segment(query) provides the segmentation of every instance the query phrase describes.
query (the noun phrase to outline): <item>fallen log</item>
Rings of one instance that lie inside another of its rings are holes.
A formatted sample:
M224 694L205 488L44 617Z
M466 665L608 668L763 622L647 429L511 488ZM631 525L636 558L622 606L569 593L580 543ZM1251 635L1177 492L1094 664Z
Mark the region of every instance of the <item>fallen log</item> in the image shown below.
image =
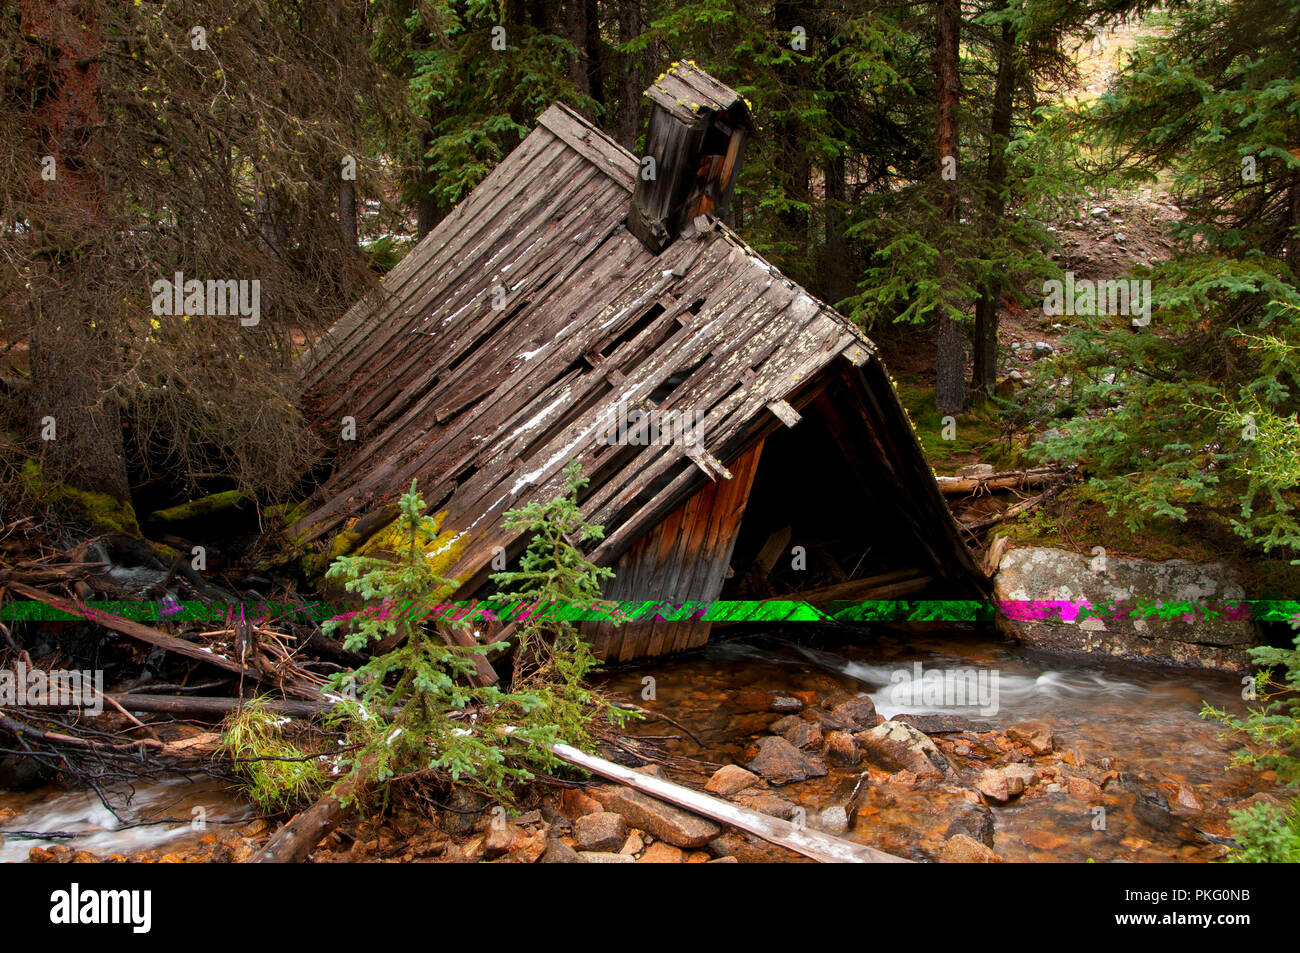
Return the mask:
M360 781L369 774L364 768L337 783L310 807L296 815L270 838L267 844L245 862L250 863L299 863L305 861L313 848L343 820L360 792Z
M759 602L804 602L822 610L834 602L863 602L871 600L890 600L912 595L925 589L933 582L933 577L913 568L833 584L813 589L770 597ZM742 624L744 620L718 620L712 622L713 629L718 629L733 625Z
M265 710L295 718L310 719L330 706L324 701L261 699L119 693L105 693L105 698L121 706L130 712L174 714L187 717L220 719L257 701Z
M84 606L78 603L17 582L11 582L4 588L17 594L43 603L66 613L104 626L127 636L185 657L204 662L256 681L267 681L266 673L220 655L207 649L138 622ZM306 684L291 683L283 686L284 690L309 699L319 698L320 694L314 687Z
M962 528L968 532L974 533L984 530L1021 514L1037 506L1054 498L1065 488L1065 484L1057 484L1042 493L1019 502L990 517L967 523L961 523Z
M137 622L102 611L88 608L68 599L62 598L17 582L9 582L5 588L17 594L43 603L66 613L104 626L120 633L179 655L208 663L222 669L254 679L260 679L263 673L181 639Z
M982 477L937 477L936 481L945 497L997 491L1035 487L1054 482L1071 479L1073 475L1070 471L1048 466L1034 468L999 472Z
M847 581L775 597L782 600L800 600L820 606L839 601L863 601L871 599L890 599L922 590L933 581L933 577L923 574L919 569L904 569L860 579Z

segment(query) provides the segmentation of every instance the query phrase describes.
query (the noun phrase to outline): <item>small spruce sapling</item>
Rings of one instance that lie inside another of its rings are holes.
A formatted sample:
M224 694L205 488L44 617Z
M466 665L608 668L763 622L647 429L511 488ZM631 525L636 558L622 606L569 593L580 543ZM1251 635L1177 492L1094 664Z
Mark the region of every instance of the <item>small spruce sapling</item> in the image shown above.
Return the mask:
M343 727L359 750L347 761L352 771L362 773L367 787L412 775L441 774L476 787L498 800L511 802L510 783L532 779L534 769L554 764L547 745L564 739L548 714L548 700L543 692L528 690L503 691L495 686L474 687L475 658L500 647L500 643L454 645L426 623L455 584L435 573L422 543L437 536L436 522L425 516L425 504L413 479L410 491L400 498L397 533L404 546L397 561L365 556L340 557L325 575L369 603L361 612L323 624L330 635L347 626L344 645L355 652L384 641L397 647L372 658L354 673L337 676L330 685L338 697L328 717L332 724ZM453 621L437 625L467 625Z
M621 727L633 714L614 705L587 683L587 676L601 665L588 642L582 636L576 619L594 614L618 624L624 620L615 602L601 599L601 584L615 575L611 569L595 565L582 553L581 544L603 538L603 527L587 522L578 505L579 492L589 484L576 460L565 468L565 492L547 503L532 503L507 513L505 528L533 535L516 571L497 572L492 578L502 600L521 602L527 607L516 633L513 688L542 694L546 699L548 716L570 744L586 748L592 743L586 728L598 716Z

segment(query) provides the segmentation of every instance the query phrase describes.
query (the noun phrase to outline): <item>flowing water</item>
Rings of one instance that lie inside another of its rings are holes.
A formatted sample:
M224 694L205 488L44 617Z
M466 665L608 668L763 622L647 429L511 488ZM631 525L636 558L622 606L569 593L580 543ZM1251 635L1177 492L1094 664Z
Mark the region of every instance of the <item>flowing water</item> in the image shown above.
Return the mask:
M217 825L251 819L252 808L237 798L227 785L206 777L195 779L180 779L144 784L131 791L116 788L108 793L112 811L92 792L70 792L53 786L20 793L0 792L0 838L0 862L26 861L31 849L62 844L106 858L114 854L130 854L162 847L176 849L196 842Z
M1245 769L1224 770L1236 745L1199 716L1204 702L1239 713L1244 710L1239 679L1214 673L1167 670L1131 664L1087 664L1043 655L980 633L852 632L842 636L805 630L716 640L696 653L609 671L602 680L617 696L668 716L695 735L699 744L660 718L632 723L630 733L663 738L670 751L694 766L682 779L701 786L719 764L745 762L745 749L782 716L768 710L769 693L814 692L823 706L859 693L869 695L885 718L899 713L955 715L969 722L972 734L938 736L962 774L960 784L909 784L873 777L861 784L862 768L832 768L828 776L787 786L777 792L807 809L809 817L832 804L846 804L857 790L851 838L910 858L933 859L941 848L949 821L970 806L967 793L986 760L995 764L998 752L980 748L975 733L1028 720L1046 723L1055 733L1057 751L1096 772L1120 771L1097 802L1040 787L1005 806L995 807L995 850L1007 860L1209 860L1228 830L1225 807L1270 786ZM22 793L0 793L0 863L25 860L31 847L64 844L102 856L192 845L206 832L193 821L203 817L211 825L249 820L254 813L230 788L210 778L143 784L133 792L113 791L114 816L93 793L48 788ZM992 695L972 691L961 705L932 691L935 673L958 675ZM952 756L951 740L972 739L968 756Z
M1024 649L987 633L856 632L843 636L798 632L718 640L691 655L610 671L605 683L620 697L669 716L696 735L703 747L684 737L667 742L672 754L700 760L699 780L720 763L745 763L745 749L782 715L754 710L763 693L816 692L824 700L867 693L883 716L932 713L960 716L977 732L1025 721L1045 722L1054 732L1057 750L1098 776L1116 770L1101 799L1089 801L1044 787L994 810L996 851L1009 860L1209 860L1221 853L1228 805L1270 785L1248 770L1224 768L1237 745L1199 715L1205 702L1237 713L1245 710L1238 678L1209 672L1169 670L1133 664L1068 661ZM857 786L856 819L849 837L914 858L933 857L941 847L947 823L970 801L957 786L858 781L863 768L832 768L830 776L786 786L780 793L804 806L810 815L831 804L844 804ZM996 754L971 743L969 756L953 758L966 788ZM973 688L962 705L934 693L936 672ZM636 722L633 733L659 737L682 732L661 719ZM980 699L973 689L977 684L996 691Z

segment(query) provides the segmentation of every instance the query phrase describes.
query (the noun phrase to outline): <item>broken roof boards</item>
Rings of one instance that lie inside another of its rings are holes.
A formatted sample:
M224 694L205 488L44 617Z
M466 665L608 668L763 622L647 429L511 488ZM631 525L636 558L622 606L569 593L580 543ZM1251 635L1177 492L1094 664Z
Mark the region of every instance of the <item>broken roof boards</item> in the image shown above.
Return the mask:
M338 434L344 416L356 420L356 441L340 444L334 467L294 527L295 538L333 554L382 545L381 531L396 516L395 501L415 477L441 531L430 547L443 574L460 582L457 599L485 592L494 553L519 554L527 540L503 527L506 511L562 492L564 465L576 457L591 483L581 502L584 514L607 534L590 555L618 569L617 598L712 599L720 594L766 436L810 427L800 417L812 411L836 466L859 482L842 506L870 504L898 543L906 535L908 560L952 596L975 594L976 572L872 344L854 325L789 281L714 217L697 215L655 251L626 227L640 166L638 159L564 105L543 113L536 128L472 193L302 357L299 367L307 412L325 433ZM703 442L606 443L610 414L619 406L693 415ZM679 623L681 631L635 625L592 633L605 654L628 659L692 646L708 638L708 623ZM813 459L806 480L789 493L820 493ZM713 107L736 108L711 78Z

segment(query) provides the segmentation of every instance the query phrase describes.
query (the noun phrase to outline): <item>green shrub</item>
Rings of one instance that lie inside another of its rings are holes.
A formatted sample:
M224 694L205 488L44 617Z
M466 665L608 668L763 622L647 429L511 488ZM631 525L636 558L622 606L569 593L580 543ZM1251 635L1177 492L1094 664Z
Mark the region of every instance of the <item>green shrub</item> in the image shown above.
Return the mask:
M621 621L615 604L601 599L601 582L614 576L613 570L595 565L585 557L577 544L602 538L604 528L586 523L577 503L578 493L588 484L575 460L565 469L566 491L550 502L530 504L507 514L506 529L533 534L517 571L496 573L492 580L500 589L498 599L527 603L531 608L519 625L516 636L514 687L544 692L548 716L572 744L589 745L587 726L598 715L621 726L631 714L614 706L587 684L587 678L601 663L567 611L600 610L616 622Z
M1292 788L1300 787L1300 618L1291 622L1297 631L1293 648L1259 647L1250 651L1261 670L1254 680L1258 703L1243 718L1206 704L1201 716L1214 720L1243 735L1248 745L1234 754L1229 766L1255 767L1273 770L1282 784ZM1246 810L1232 812L1233 830L1241 846L1228 857L1235 862L1300 862L1300 797L1295 797L1286 809L1262 803Z
M284 729L291 720L268 710L260 700L255 700L228 717L224 724L220 752L233 759L236 773L245 781L248 795L263 811L274 813L289 810L314 800L324 788L326 782L318 758L305 753L285 736Z

